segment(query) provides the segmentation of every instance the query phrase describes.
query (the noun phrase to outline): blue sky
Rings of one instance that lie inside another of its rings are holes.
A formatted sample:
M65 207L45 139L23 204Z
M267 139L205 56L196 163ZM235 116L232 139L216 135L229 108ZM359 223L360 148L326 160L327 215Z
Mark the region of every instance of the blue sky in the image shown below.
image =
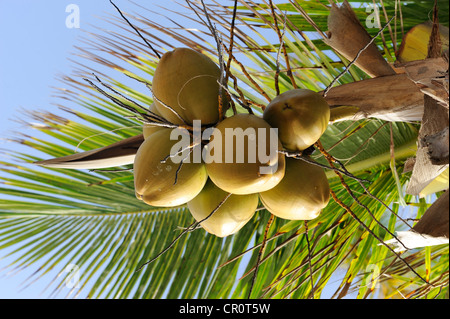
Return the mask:
M0 52L0 71L2 75L0 79L0 105L2 113L1 124L1 130L2 136L11 129L17 129L17 124L9 120L17 117L21 107L28 109L47 108L52 101L52 91L51 86L56 85L55 76L60 73L68 72L70 68L69 56L73 46L82 30L74 28L70 29L65 26L66 13L65 8L71 2L58 0L35 1L27 0L0 0L0 7L1 16L0 23L0 36L2 48ZM81 14L81 27L83 28L105 10L112 9L103 1L78 1Z

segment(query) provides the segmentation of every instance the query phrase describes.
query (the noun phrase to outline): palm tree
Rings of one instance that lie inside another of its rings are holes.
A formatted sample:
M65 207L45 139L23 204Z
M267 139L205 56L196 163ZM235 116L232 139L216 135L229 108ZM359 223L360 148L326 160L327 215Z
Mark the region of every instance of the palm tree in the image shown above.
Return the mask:
M429 20L434 6L429 1L415 0L404 1L390 0L376 1L381 16L379 26L366 29L382 59L375 71L340 48L328 31L330 14L338 8L333 1L291 1L284 3L238 1L227 7L221 1L199 2L187 0L178 12L166 12L167 26L152 22L153 11L140 7L141 15L119 14L108 21L124 32L111 34L100 31L84 41L91 49L77 48L79 57L75 76L63 76L58 113L31 111L32 126L53 140L28 136L15 141L40 152L42 156L31 155L27 152L14 152L2 163L0 217L0 251L14 247L9 255L13 260L6 270L18 272L28 266L37 269L25 284L47 277L53 269L61 275L52 279L50 296L79 296L93 298L320 298L326 294L334 298L448 298L448 244L398 250L386 243L400 231L408 231L443 192L439 191L432 196L418 197L405 191L413 173L404 171L405 162L416 155L416 145L422 124L423 102L415 107L385 110L362 109L368 103L337 105L339 96L369 98L371 91L381 95L377 99L395 99L393 85L400 81L387 82L389 75L379 66L393 64L405 34L415 26ZM334 117L311 158L325 168L333 196L319 217L308 222L274 218L261 206L250 221L236 234L221 239L199 228L187 232L194 221L186 206L163 209L147 205L135 198L131 164L112 169L85 170L35 166L34 162L73 154L73 148L84 151L100 148L140 134L142 126L139 114L152 103L151 80L160 55L178 46L190 47L209 56L228 73L227 89L236 102L236 111L262 114L262 107L281 92L297 87L324 92L331 106L335 106ZM352 2L351 9L362 27L373 12L362 2ZM448 27L448 1L438 1L439 23ZM406 96L424 95L413 86ZM64 101L76 102L76 109L68 109ZM77 285L69 286L75 272L78 277ZM98 67L94 68L83 65L84 58ZM348 85L375 83L363 88ZM362 47L356 47L362 57ZM383 81L368 82L383 77Z

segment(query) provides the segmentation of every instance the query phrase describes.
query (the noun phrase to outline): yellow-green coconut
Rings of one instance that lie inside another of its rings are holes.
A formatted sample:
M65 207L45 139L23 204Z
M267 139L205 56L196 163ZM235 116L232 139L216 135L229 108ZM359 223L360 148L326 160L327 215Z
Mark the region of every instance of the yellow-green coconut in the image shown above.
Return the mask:
M285 149L292 151L301 151L313 145L321 136L327 128L330 118L330 109L328 104L321 94L305 89L294 89L285 92L274 98L267 106L264 111L263 118L273 127L278 128L279 137Z
M310 220L316 218L322 210L329 203L330 191L329 184L324 171L321 167L308 163L300 159L286 158L286 172L284 177L278 185L268 191L260 193L260 198L265 207L274 215L281 218L291 220Z
M214 211L224 199L227 197L228 193L222 190L218 187L209 179L202 191L193 199L187 203L189 209L194 219L198 222L206 218L201 224L206 231L219 237L225 237L235 233L241 229L253 216L258 205L258 194L238 195L233 194L227 198L225 202L215 211ZM209 217L208 217L213 211L215 212Z
M191 49L187 48L177 48L172 51L166 52L161 58L156 67L152 83L152 88L155 104L157 109L162 116L172 123L177 124L192 124L194 120L200 120L202 125L207 125L216 123L219 119L219 86L218 82L221 74L219 67L207 56ZM225 111L227 103L223 92L224 106Z
M173 130L165 128L152 134L142 143L137 152L134 162L134 182L136 197L139 199L152 206L163 207L171 207L181 205L186 203L198 195L203 188L207 180L206 166L202 163L195 163L191 160L183 163L177 174L177 171L180 166L179 160L167 156L177 154L178 148L172 151L172 146L178 142L177 140L171 140L170 135ZM183 154L178 154L181 159ZM166 159L165 163L160 162Z
M220 188L227 192L242 195L266 191L278 184L284 176L285 166L285 156L278 152L282 147L276 133L267 122L260 117L250 114L237 114L222 121L214 128L210 141L204 148L204 157L208 174L211 180Z

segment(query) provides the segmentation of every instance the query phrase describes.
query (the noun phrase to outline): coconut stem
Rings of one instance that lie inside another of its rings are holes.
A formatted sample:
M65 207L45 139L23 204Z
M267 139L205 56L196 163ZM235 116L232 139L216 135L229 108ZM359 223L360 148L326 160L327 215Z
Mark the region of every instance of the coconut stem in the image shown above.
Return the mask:
M230 97L234 97L243 108L246 109L249 114L253 114L253 112L251 108L248 103L249 102L245 97L241 90L239 89L237 85L237 81L236 77L233 76L235 75L230 74L230 76L233 80L234 84L234 89L238 92L240 96L239 97L229 91L229 89L225 86L223 84L219 83L221 87L225 90ZM235 114L236 114L235 107L233 103L232 105L234 113ZM232 102L231 98L230 100L230 104Z
M347 120L351 120L360 110L360 108L356 106L337 106L339 107L334 107L330 108L330 123L334 123L340 121Z
M225 70L225 78L222 85L226 85L227 82L228 84L228 79L231 72L230 71L232 59L232 56L231 56L234 45L234 36L235 22L237 10L237 0L235 0L234 3L232 18L230 29L230 33L229 48L228 50L229 54L226 67Z
M84 80L90 84L93 87L100 93L109 99L117 105L137 115L131 117L142 122L151 124L157 126L169 128L184 128L191 131L193 130L192 126L188 125L177 125L170 122L166 120L134 101L128 98L108 85L104 83L94 74L95 77L99 83L121 97L128 101L132 103L140 109L146 112L142 113L136 109L124 103L117 98L111 95L96 85L88 79L84 78ZM170 109L181 119L181 118L170 106L166 106L163 102L159 102ZM154 99L158 100L157 98Z
M227 55L228 53L236 64L237 63L243 73L252 84L255 89L263 96L267 99L268 102L271 102L271 98L268 95L256 82L248 72L245 68L243 64L239 61L237 59L233 54L232 55L226 46L225 49L227 51ZM231 78L231 74L230 72L230 76Z

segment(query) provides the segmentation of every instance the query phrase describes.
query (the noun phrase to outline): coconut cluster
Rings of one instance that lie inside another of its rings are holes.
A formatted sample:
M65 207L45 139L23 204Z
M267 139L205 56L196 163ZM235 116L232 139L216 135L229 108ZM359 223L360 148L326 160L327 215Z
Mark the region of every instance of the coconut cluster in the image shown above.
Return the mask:
M177 133L201 150L201 159L195 157L191 146L174 153L177 140L172 138L175 129L158 126L147 123L143 126L144 141L137 152L134 163L134 180L136 197L151 206L170 207L186 204L195 220L202 221L201 225L208 232L220 237L231 235L243 227L253 216L260 201L273 214L281 218L293 220L307 220L315 218L329 201L329 186L324 171L318 167L297 159L287 157L279 150L302 151L314 144L324 132L328 124L330 114L328 104L319 94L308 90L292 90L279 95L266 108L262 117L252 114L236 114L222 119L219 114L220 70L216 64L206 56L191 49L178 48L163 55L155 71L152 86L154 102L150 107L151 112L176 125L192 125L195 120L200 120L202 131L209 129L208 139L194 145L192 133L186 130ZM227 104L227 95L221 97L225 113Z

